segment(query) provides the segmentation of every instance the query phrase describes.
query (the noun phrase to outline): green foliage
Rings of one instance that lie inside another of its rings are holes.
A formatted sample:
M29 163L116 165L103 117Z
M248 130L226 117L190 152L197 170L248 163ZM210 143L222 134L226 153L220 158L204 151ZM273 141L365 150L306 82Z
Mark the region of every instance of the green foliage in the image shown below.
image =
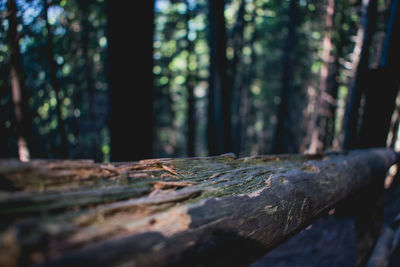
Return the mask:
M106 48L105 26L106 22L104 1L85 1L86 9L84 14L81 1L53 1L48 11L48 19L54 33L54 58L57 63L57 77L60 83L60 90L59 94L62 118L66 123L69 148L69 156L73 158L94 158L98 160L106 159L109 152L100 145L108 138L106 132L107 97L106 92L107 86L104 67ZM36 157L56 157L60 141L57 132L57 120L55 107L57 102L55 94L50 82L49 71L49 63L47 59L47 31L45 27L43 1L22 1L16 1L19 9L18 15L21 23L19 27L21 36L20 43L29 94L29 103L32 114L35 134L32 154ZM97 102L102 101L103 106L95 107L95 119L89 117L87 82L89 76L94 82L95 90L93 96ZM6 69L8 62L6 31L7 25L4 19L0 39L0 69ZM88 35L88 50L89 58L92 68L89 74L82 53L82 39L84 35ZM87 30L83 32L83 22L86 18L88 22ZM9 94L1 100L4 101L11 98ZM8 78L2 80L8 82Z
M187 102L189 85L193 82L196 107L196 155L206 156L206 127L209 66L210 57L207 37L209 24L207 20L208 6L206 0L155 0L154 43L154 72L155 153L155 157L186 156L188 106ZM108 105L107 84L105 68L107 47L105 2L101 0L81 1L53 0L48 11L49 22L54 33L54 58L57 63L57 77L60 83L59 97L62 117L66 125L69 153L72 158L94 158L98 160L109 160L110 144L107 123ZM228 38L226 54L230 68L238 55L237 69L232 83L235 97L232 101L238 111L246 99L249 104L245 113L232 112L232 120L235 124L247 115L246 125L241 125L245 141L241 150L242 155L270 153L272 148L281 88L283 51L288 32L287 28L290 18L288 12L290 0L243 0L245 5L243 17L244 25L240 50L236 50L233 35L240 18L238 14L242 0L226 1L225 11L226 29ZM47 33L43 11L43 0L18 0L20 43L26 77L30 106L33 117L35 145L32 154L37 157L55 157L60 143L56 111L57 98L50 82L47 54ZM295 67L293 93L289 104L294 114L292 127L299 127L299 135L293 138L301 139L304 134L301 129L304 116L308 116L310 100L318 91L321 66L322 41L325 33L326 0L307 1L300 0L297 22L297 39L295 47ZM338 74L339 92L338 98L339 106L343 109L351 75L349 69L359 17L359 6L343 0L338 0L334 25L339 25L333 32L333 56L338 58L341 70ZM0 128L5 129L5 134L0 136L6 141L10 156L16 154L15 143L16 138L9 78L9 50L7 42L8 21L3 19L0 25ZM0 0L0 9L5 17L6 1ZM341 112L336 122L336 136L340 130ZM380 30L384 29L384 15L379 20ZM93 83L93 93L88 92ZM377 54L378 46L372 47ZM384 6L385 1L380 1L380 6ZM127 39L133 33L127 32Z
M197 94L196 101L198 106L205 106L206 95L201 93L201 84L208 79L208 46L206 32L207 18L205 1L168 1L160 0L156 2L154 56L155 93L156 97L154 105L156 117L156 134L155 147L157 156L185 156L186 140L187 96L187 77L189 71L196 73ZM200 120L197 128L205 130L205 122ZM193 48L190 52L188 48L189 42L193 42ZM199 147L205 147L204 141L199 140ZM201 150L198 154L205 154Z

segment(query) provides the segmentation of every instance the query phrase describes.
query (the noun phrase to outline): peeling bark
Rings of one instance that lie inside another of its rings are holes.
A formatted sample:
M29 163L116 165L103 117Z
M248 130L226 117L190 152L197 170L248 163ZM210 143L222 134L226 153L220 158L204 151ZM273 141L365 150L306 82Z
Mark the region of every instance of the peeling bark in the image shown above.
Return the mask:
M259 156L238 159L230 154L205 158L157 159L107 164L100 164L89 161L46 161L34 160L28 163L11 160L0 161L0 218L0 263L19 265L43 264L47 266L97 265L104 266L124 264L139 266L191 266L195 265L244 266L255 260L323 215L337 203L382 177L397 158L391 149L370 149L339 153L303 156L299 155Z

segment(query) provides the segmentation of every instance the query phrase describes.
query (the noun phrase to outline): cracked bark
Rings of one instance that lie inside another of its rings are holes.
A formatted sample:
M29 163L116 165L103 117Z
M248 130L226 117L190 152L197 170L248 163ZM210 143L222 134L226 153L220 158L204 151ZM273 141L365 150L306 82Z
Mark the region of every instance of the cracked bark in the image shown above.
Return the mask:
M387 170L396 160L396 155L391 149L370 149L347 152L304 156L298 155L261 156L244 158L238 158L230 154L207 158L155 159L123 163L101 164L90 161L56 161L34 160L28 163L11 160L0 161L0 217L0 264L60 266L91 264L101 265L130 264L137 266L189 266L194 264L226 266L239 266L246 265L260 257L323 215L337 203L382 178Z

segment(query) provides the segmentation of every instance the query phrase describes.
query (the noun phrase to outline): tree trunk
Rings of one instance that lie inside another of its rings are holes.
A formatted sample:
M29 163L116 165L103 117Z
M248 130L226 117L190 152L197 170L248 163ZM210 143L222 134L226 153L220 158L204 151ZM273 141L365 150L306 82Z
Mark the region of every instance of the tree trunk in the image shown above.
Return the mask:
M209 35L210 57L208 109L208 123L207 127L208 149L209 155L215 155L230 152L232 148L230 109L231 95L228 87L227 74L226 43L225 21L224 14L224 0L209 0Z
M110 105L110 114L109 119L111 146L111 160L118 161L135 160L152 157L153 147L153 129L154 125L153 106L153 48L154 0L135 2L135 9L140 10L141 16L132 15L132 9L126 7L118 1L107 0L106 5L108 20L107 30L108 44L107 74L109 83ZM131 33L141 38L132 38Z
M252 47L251 58L251 62L247 66L247 70L243 71L237 84L239 88L240 95L239 104L240 106L238 111L239 119L236 130L238 135L237 144L235 144L238 148L239 153L236 155L242 155L246 153L247 132L249 124L249 118L250 114L254 114L251 112L252 106L252 99L250 91L251 86L254 76L257 62L258 58L255 51L255 44L258 38L259 34L255 26L254 31L252 37L248 42L248 45ZM255 14L253 14L251 23L254 25L254 20Z
M348 7L348 1L337 1L335 10L336 14L334 17L338 18L335 26L334 27L335 32L337 32L338 38L335 43L336 53L334 57L334 61L331 67L329 78L329 84L327 86L329 93L335 101L333 104L331 103L328 108L328 114L331 114L331 118L326 124L324 147L324 150L338 147L340 137L336 135L336 126L335 128L336 120L337 96L339 85L339 77L342 66L341 65L340 60L343 56L343 51L346 41L346 34L343 28L346 18L344 12Z
M95 90L94 83L92 77L92 64L91 59L89 53L89 35L91 30L90 27L90 23L88 18L89 16L89 6L90 2L86 1L80 1L79 4L82 14L82 32L81 30L82 54L84 59L85 65L85 73L86 87L88 96L89 112L89 119L92 120L95 118L93 102L94 102L94 88Z
M369 86L367 82L368 80L368 70L369 50L375 28L377 12L377 0L362 0L362 9L360 26L357 35L357 40L353 54L353 68L355 72L350 88L344 121L344 132L345 130L343 145L343 149L350 149L358 147L359 139L357 141L359 125L359 117L360 103L363 90Z
M243 73L239 74L237 70L240 63L240 59L242 58L242 51L244 44L244 32L245 22L244 18L245 8L246 1L242 0L239 7L234 28L232 30L231 43L232 41L232 48L234 53L233 57L229 62L229 80L228 78L229 87L232 93L232 151L237 155L239 155L241 151L241 126L242 116L241 112L243 101L243 91L245 90L243 82Z
M66 131L63 118L62 117L61 109L60 88L60 84L57 75L57 64L54 58L53 32L49 23L48 18L48 9L51 3L51 0L44 0L44 18L46 23L47 35L47 57L49 65L50 78L50 82L55 94L56 100L56 114L58 127L58 131L60 139L59 153L58 156L62 158L68 158L68 147Z
M101 129L104 122L98 114L98 110L96 110L95 105L95 82L92 76L93 74L93 69L92 58L90 54L90 36L93 31L92 26L89 20L90 12L90 8L93 2L86 0L84 1L78 1L78 3L80 10L82 30L81 31L81 46L82 56L84 61L84 65L82 69L84 73L84 84L86 88L85 94L87 97L88 108L87 113L88 114L87 118L88 130L85 135L93 136L90 140L87 145L89 150L88 153L93 160L98 161L102 160L101 146L100 139L96 135Z
M12 98L14 106L14 110L18 137L18 149L19 159L22 161L29 161L30 157L30 152L28 147L30 145L30 138L32 134L32 122L27 101L27 92L24 77L24 73L20 50L19 43L19 35L17 31L17 27L18 23L17 18L17 8L15 0L7 0L8 18L8 40L10 52L10 70L11 82Z
M392 115L395 107L396 97L400 84L400 75L398 74L400 58L400 54L399 50L400 44L400 5L397 0L392 1L391 13L388 25L381 63L379 68L375 70L371 70L368 75L369 79L368 86L366 92L366 101L362 123L360 131L360 147L386 146L386 141L388 134Z
M277 124L275 134L274 153L284 153L288 151L287 144L289 126L287 122L289 115L289 100L292 90L295 67L295 59L296 35L298 20L298 0L290 0L289 13L288 33L283 51L282 65L283 63L281 82L281 97L277 117Z
M0 147L3 147L0 151L0 158L12 158L12 154L10 150L8 140L9 142L9 137L10 133L8 128L6 125L7 119L8 121L7 110L7 106L9 105L0 105ZM3 86L3 90L9 89L5 87L4 87ZM2 99L2 96L0 96L0 99Z
M327 134L327 126L326 126L333 117L331 106L335 105L336 95L334 95L329 90L331 81L330 77L331 57L331 51L333 47L332 36L334 22L334 18L336 6L336 0L328 0L327 6L326 23L326 28L322 46L323 50L322 55L322 62L323 62L320 74L319 89L315 108L311 120L308 133L310 134L311 139L308 150L309 153L313 153L322 152L324 148L324 141Z
M398 91L396 98L395 105L395 107L392 116L391 121L389 134L388 134L386 142L386 146L395 149L396 143L398 143L398 138L400 122L400 95Z
M191 67L192 63L195 63L195 55L193 54L194 48L194 42L189 38L190 32L189 24L192 17L192 11L190 8L190 2L187 0L185 1L187 9L186 16L186 28L187 32L186 37L188 56L187 61L187 70L186 85L188 96L187 101L188 105L187 126L188 126L187 131L187 155L192 158L195 154L196 127L196 117L195 119L196 111L196 105L194 92L195 80L195 74Z
M309 155L262 156L236 159L232 154L208 158L174 159L158 159L127 163L95 164L90 161L33 161L29 163L22 163L12 160L0 161L0 174L3 191L0 201L0 258L2 265L19 265L42 264L46 266L105 266L124 265L147 266L245 266L260 257L320 217L324 215L340 201L378 181L382 180L386 171L396 161L396 154L390 149L370 149L323 155ZM363 208L369 210L367 203Z

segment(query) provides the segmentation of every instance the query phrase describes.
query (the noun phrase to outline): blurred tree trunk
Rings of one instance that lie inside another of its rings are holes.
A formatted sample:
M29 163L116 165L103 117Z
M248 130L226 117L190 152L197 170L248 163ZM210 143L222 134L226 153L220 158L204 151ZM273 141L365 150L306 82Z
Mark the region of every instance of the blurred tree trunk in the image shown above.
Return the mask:
M107 74L109 83L110 105L110 116L109 120L111 143L111 160L116 161L138 160L152 157L153 147L153 129L154 125L153 106L153 42L154 20L154 0L140 1L135 4L135 8L141 12L141 16L133 16L131 8L127 8L119 1L107 0L106 5L108 20L107 30L108 44ZM134 36L129 36L132 32Z
M12 104L10 100L11 96L11 89L8 80L8 72L5 71L6 67L2 70L0 70L0 78L3 82L1 87L0 98L0 148L1 146L0 153L0 158L14 158L18 156L16 152L17 150L12 148L12 142L10 142L10 138L12 134L10 125L8 125L10 122L10 118L14 112L13 109Z
M363 90L368 86L371 86L367 83L369 74L368 71L369 49L371 44L372 38L375 28L377 13L377 0L363 0L362 3L361 16L361 20L357 35L357 39L353 54L353 71L355 71L348 98L344 120L344 134L343 149L349 149L356 148L359 142L358 138L359 120L360 104Z
M368 85L365 92L366 100L362 122L360 132L360 140L359 147L371 147L386 146L386 141L390 126L391 118L395 107L396 97L400 84L400 53L399 49L400 45L400 7L399 0L392 0L391 12L387 28L384 46L382 52L381 62L379 68L369 71L368 76Z
M287 142L290 125L287 125L289 114L288 109L289 99L291 94L293 83L295 67L295 59L296 35L298 20L298 0L290 0L288 14L289 12L289 21L287 26L288 30L288 34L286 40L283 50L282 64L283 64L281 83L281 97L277 117L277 124L275 134L274 153L278 154L288 152Z
M90 23L88 18L89 16L89 9L90 1L79 1L79 5L82 13L82 24L81 37L82 53L85 64L85 75L86 85L88 96L89 112L89 116L90 120L94 120L94 105L93 107L94 99L94 82L92 78L92 64L91 59L89 53L89 35L91 30L90 27Z
M325 125L326 129L325 131L324 146L324 150L337 146L339 137L335 136L336 107L337 109L337 97L339 85L339 78L341 67L340 59L342 59L344 52L343 50L346 42L346 34L343 28L346 18L345 11L348 7L348 1L343 1L335 0L336 2L335 14L334 17L336 21L334 26L334 30L337 34L337 38L334 43L336 50L328 79L329 81L327 89L331 93L329 93L335 101L328 106L328 114L332 114L329 120Z
M238 112L239 120L235 126L235 130L237 138L234 144L239 152L235 152L239 156L243 156L248 155L247 148L248 134L249 124L255 122L249 122L250 118L250 114L255 114L252 96L250 92L251 84L255 75L255 71L257 63L258 57L255 51L255 44L259 37L259 33L255 25L256 10L254 9L251 15L252 19L247 25L253 25L253 32L250 40L247 40L247 44L251 49L251 58L250 63L240 62L239 68L243 70L236 75L235 79L236 87L240 89L238 89L239 96L238 103Z
M400 44L400 8L398 0L393 0L389 20L386 33L385 42L382 52L381 62L379 68L370 70L365 70L364 77L361 77L362 91L365 97L365 101L358 135L358 141L355 145L360 148L377 147L382 147L386 146L386 141L389 131L392 114L395 107L396 96L400 85L399 65L400 59L400 54L399 50ZM382 225L366 224L365 219L373 216L375 223L383 219L383 212L381 208L379 213L372 213L366 216L364 211L360 209L359 214L355 216L356 239L360 240L358 233L369 227L372 231L365 235L368 239L366 243L372 244L376 242ZM380 185L381 190L385 190L381 183L376 185L371 184L375 189L366 187L365 197L362 192L360 199L365 206L369 199L375 201L367 206L374 206L374 203L383 203L383 194L374 200L374 192ZM360 261L363 258L358 258L357 266L365 266L366 260Z
M397 138L399 130L400 122L400 95L398 91L395 103L395 108L393 112L391 120L390 129L387 139L386 145L394 150L397 142L398 142Z
M47 35L47 57L49 65L50 78L50 82L53 89L55 93L56 101L56 111L58 130L60 141L59 153L57 156L64 158L68 158L68 146L65 126L61 111L60 85L57 75L57 64L54 58L54 47L53 40L54 38L52 29L48 20L48 9L51 3L51 0L44 0L44 18L46 23Z
M81 43L82 55L84 62L83 70L84 72L84 77L86 88L87 99L88 107L89 129L88 134L94 137L90 138L89 145L89 150L90 157L96 161L102 161L101 145L97 133L101 128L101 126L104 122L96 113L95 104L94 106L95 98L95 84L92 76L93 74L93 68L92 59L90 53L90 35L93 30L92 26L89 20L90 11L89 9L94 1L88 0L83 1L78 2L81 13L81 23L82 27L81 34Z
M224 11L224 0L209 0L209 28L210 32L209 36L210 56L209 85L208 122L208 151L209 155L215 155L230 152L232 147L230 109L231 93L228 87L227 72L226 45L226 39Z
M19 34L17 30L18 23L17 16L17 8L15 0L7 0L8 18L8 36L7 34L10 52L10 69L11 83L12 97L14 108L18 138L18 149L19 159L22 161L29 161L30 157L30 153L28 145L31 145L30 140L32 133L32 121L27 101L27 92L25 83L23 66L21 56L19 44Z
M195 105L196 105L194 93L195 79L195 75L194 71L191 66L195 63L195 55L193 54L194 48L194 42L190 38L190 21L192 17L192 11L188 0L185 1L187 9L186 16L186 31L187 29L186 38L188 55L187 60L187 70L186 85L188 96L187 101L188 105L187 122L187 156L191 157L195 156L195 150L196 130Z
M229 63L229 87L232 93L232 146L233 152L237 155L239 155L241 151L241 139L243 113L241 111L242 107L245 88L243 82L243 75L244 74L240 75L237 70L240 63L240 59L242 58L242 51L244 44L244 32L245 22L244 17L245 5L246 1L241 0L239 8L237 14L235 25L232 31L231 42L232 40L232 49L234 54L232 59Z
M251 61L246 72L245 70L241 76L241 85L240 90L239 115L240 119L237 126L239 135L237 145L240 152L236 155L241 155L245 156L247 154L246 150L248 137L247 134L248 130L249 120L250 113L255 114L251 111L252 107L252 96L250 92L251 83L255 74L255 68L258 57L256 56L255 49L255 43L258 37L258 33L256 28L254 27L253 35L249 43L252 49L251 54ZM254 18L252 21L254 22Z
M0 158L10 158L10 151L9 151L7 139L8 139L9 132L6 126L6 118L4 114L5 106L1 105L0 108L0 145L2 148L0 151ZM1 101L1 97L0 99Z
M319 89L315 108L311 120L308 133L311 138L308 150L309 153L314 153L321 152L324 148L324 141L327 134L327 127L334 115L332 107L335 105L336 97L336 91L331 84L332 82L331 75L332 66L331 62L332 57L331 52L333 48L332 34L333 32L334 20L336 5L336 0L328 0L327 6L326 10L327 10L326 18L325 33L322 46L323 50L322 55L322 67L320 73Z

